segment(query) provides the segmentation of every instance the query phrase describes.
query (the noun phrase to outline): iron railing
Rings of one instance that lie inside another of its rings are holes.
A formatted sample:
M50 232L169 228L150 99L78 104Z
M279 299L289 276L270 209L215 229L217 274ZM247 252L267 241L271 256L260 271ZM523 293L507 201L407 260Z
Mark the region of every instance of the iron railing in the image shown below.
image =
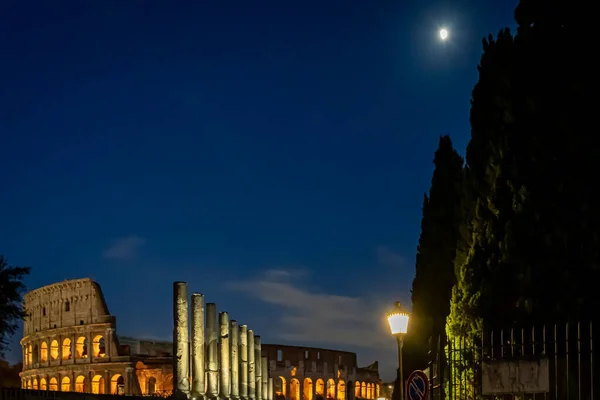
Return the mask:
M598 350L594 355L593 332L593 324L589 322L577 322L533 327L521 327L489 331L477 337L463 337L446 339L442 336L434 340L430 353L430 400L600 400L600 376L597 365ZM530 393L536 389L539 393Z

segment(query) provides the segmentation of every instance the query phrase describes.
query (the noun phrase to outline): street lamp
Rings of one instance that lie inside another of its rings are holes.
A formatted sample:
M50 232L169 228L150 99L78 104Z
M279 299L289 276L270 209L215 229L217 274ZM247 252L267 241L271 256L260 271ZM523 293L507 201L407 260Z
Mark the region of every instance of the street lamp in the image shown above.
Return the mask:
M409 313L401 306L400 302L396 302L394 308L389 311L387 315L387 319L390 327L391 334L396 337L398 346L399 379L400 393L400 400L404 400L403 364L402 357L402 348L403 340L406 334L409 320Z

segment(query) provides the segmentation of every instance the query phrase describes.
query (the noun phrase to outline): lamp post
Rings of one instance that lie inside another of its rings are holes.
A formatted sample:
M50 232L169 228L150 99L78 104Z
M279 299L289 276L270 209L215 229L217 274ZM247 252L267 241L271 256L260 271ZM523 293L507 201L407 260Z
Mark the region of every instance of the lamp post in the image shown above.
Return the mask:
M392 335L396 337L398 346L399 381L400 391L400 400L404 400L403 364L402 357L402 350L403 340L406 334L409 320L409 313L401 306L400 302L396 302L394 308L389 311L387 317L390 329Z

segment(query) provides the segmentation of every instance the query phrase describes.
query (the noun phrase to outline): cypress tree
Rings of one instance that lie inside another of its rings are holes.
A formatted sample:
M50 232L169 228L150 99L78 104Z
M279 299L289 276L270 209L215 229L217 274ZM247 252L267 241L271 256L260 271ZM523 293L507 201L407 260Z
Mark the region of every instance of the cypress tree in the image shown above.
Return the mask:
M451 310L446 324L449 337L462 339L458 344L469 346L484 330L591 318L598 313L600 298L595 295L600 269L600 206L594 193L600 155L600 136L588 132L594 124L594 91L597 73L593 69L593 23L588 19L592 14L582 2L522 0L514 14L519 27L514 39L508 30L502 30L495 40L490 36L482 42L484 50L478 69L481 76L473 91L471 106L471 139L467 149L464 185L463 215L455 261L457 283L452 292ZM453 371L453 378L465 382L474 380L474 373L466 360L462 368ZM457 396L470 398L476 395L467 384ZM468 360L474 357L468 350L455 347L455 356L466 355Z
M448 315L452 288L455 283L454 262L461 212L463 160L453 147L450 136L442 136L439 141L439 145L434 157L434 170L429 194L424 196L421 230L416 259L415 276L412 287L412 305L411 326L406 339L407 353L410 357L408 373L413 369L426 367L428 344L429 339L444 333L445 322Z
M507 156L506 140L514 126L515 118L512 101L512 87L514 43L509 29L501 30L495 41L491 35L483 41L484 52L478 69L480 78L473 91L471 103L471 138L467 150L464 195L469 208L463 209L462 234L456 259L457 284L454 289L448 327L452 335L467 336L481 331L481 319L487 317L502 318L487 307L492 304L484 304L489 297L500 296L494 304L505 305L514 295L506 285L514 276L507 267L499 276L491 266L501 258L502 238L504 234L503 223L497 223L498 216L510 211L511 205L505 186L500 183L504 180L505 171L503 167ZM490 290L495 287L504 289L492 295Z
M593 47L590 25L583 22L586 8L561 1L522 0L515 13L519 31L514 39L508 30L502 30L495 41L491 36L484 42L484 50L479 67L480 78L473 91L471 114L471 140L467 149L465 194L471 198L462 202L471 204L470 213L466 211L461 232L467 233L459 244L456 260L457 284L454 289L448 327L450 335L465 336L481 332L484 324L489 328L525 323L543 323L591 316L597 313L599 302L594 293L600 262L600 206L593 193L600 150L600 138L588 132L593 123L592 91L595 74L589 48Z

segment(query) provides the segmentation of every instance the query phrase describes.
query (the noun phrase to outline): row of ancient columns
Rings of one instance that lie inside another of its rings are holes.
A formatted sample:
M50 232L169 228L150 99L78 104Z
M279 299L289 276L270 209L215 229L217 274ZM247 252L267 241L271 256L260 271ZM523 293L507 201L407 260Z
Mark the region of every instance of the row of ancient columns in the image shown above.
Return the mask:
M192 318L191 325L191 347L189 337L187 284L183 282L174 282L174 391L176 395L190 397L195 399L204 398L212 399L273 400L273 380L268 375L268 359L262 356L260 337L243 325L239 326L235 320L229 321L228 312L220 312L217 319L216 303L207 303L205 310L204 295L194 292L191 297Z

